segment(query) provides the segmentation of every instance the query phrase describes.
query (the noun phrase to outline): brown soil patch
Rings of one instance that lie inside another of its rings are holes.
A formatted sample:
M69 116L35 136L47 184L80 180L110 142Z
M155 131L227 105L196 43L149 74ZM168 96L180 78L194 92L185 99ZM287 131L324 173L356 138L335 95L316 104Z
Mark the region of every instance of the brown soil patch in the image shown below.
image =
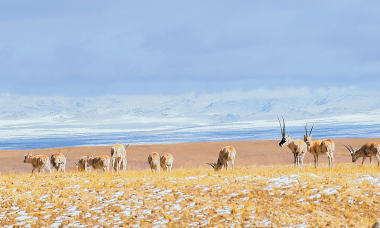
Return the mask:
M259 141L239 141L217 142L184 143L172 144L136 145L130 145L127 149L127 158L128 162L127 166L129 170L145 169L149 169L147 158L151 152L157 152L162 155L166 153L171 153L174 158L173 169L179 168L200 167L208 167L207 163L216 162L221 148L225 146L233 146L237 152L235 162L235 166L267 165L276 165L293 164L293 156L288 147L283 148L279 147L279 140L261 140ZM44 154L50 156L58 151L58 147L49 149L24 150L4 150L0 151L0 161L1 159L0 173L26 173L31 172L32 168L31 164L24 164L23 161L25 153L30 152L34 155ZM108 146L79 147L69 148L59 148L64 155L70 148L71 150L67 159L67 171L76 171L75 163L81 156L90 155L106 155L110 156L111 145ZM344 146L349 144L355 149L359 149L365 142L380 141L380 139L334 139L336 147L334 154L334 163L351 163L351 156ZM305 157L304 163L308 164L313 163L313 156L308 152ZM319 159L320 164L326 165L328 161L326 156L320 156ZM375 166L377 160L373 157ZM361 162L360 158L357 163ZM367 159L366 163L370 162Z

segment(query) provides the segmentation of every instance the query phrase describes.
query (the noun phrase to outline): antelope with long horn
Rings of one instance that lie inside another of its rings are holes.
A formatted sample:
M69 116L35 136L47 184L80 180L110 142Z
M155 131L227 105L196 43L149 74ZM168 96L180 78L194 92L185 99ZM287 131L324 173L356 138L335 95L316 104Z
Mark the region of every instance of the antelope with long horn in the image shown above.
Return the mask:
M364 162L367 157L371 158L370 159L371 167L373 166L372 163L372 157L375 155L378 161L378 166L380 166L380 142L369 142L371 143L366 143L359 149L355 151L350 145L346 146L347 145L344 145L349 151L352 157L352 162L356 162L356 159L357 161L359 157L363 157L362 164L362 166Z
M232 171L234 168L234 162L236 154L236 150L231 146L227 146L225 147L224 147L220 150L218 159L217 163L205 163L208 164L216 171L218 171L222 169L223 167L224 166L227 171L230 163L232 166Z
M279 144L280 147L287 146L292 152L294 156L294 166L302 168L304 156L305 156L307 150L307 146L305 142L303 140L299 139L295 139L295 140L290 137L288 133L287 137L285 134L285 122L283 117L283 125L282 127L279 117L278 119L280 126L282 135L282 139L280 143Z
M332 168L333 164L333 153L335 149L335 143L331 140L327 139L321 140L311 140L312 134L311 135L314 125L311 128L309 134L307 128L307 123L305 126L306 133L304 136L304 140L307 146L307 150L314 156L314 163L316 168L318 168L318 156L321 155L326 155L328 158L329 164L329 168Z

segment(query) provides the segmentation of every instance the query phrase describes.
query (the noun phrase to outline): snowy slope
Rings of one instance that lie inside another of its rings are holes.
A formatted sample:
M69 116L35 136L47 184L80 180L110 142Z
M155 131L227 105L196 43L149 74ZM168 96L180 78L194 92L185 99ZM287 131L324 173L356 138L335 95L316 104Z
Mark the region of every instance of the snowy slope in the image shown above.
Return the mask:
M339 89L335 88L311 90L304 88L290 88L281 90L267 90L261 89L241 92L237 91L232 91L213 94L188 94L172 96L158 95L86 97L30 97L8 94L0 95L0 138L4 140L18 138L64 137L76 135L96 135L118 133L146 132L172 134L180 132L227 131L236 130L269 129L278 129L277 116L284 116L288 127L302 126L306 123L314 123L318 126L357 125L367 125L380 124L380 104L378 91L362 91L351 88Z

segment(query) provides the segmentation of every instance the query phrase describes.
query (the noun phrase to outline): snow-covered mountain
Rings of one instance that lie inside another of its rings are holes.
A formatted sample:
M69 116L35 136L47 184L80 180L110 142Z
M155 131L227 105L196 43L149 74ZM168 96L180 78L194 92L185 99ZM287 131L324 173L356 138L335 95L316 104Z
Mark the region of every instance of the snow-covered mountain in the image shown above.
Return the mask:
M212 94L200 94L196 93L172 96L166 95L151 95L84 97L39 97L4 94L0 95L0 136L2 140L28 138L70 137L75 136L147 132L153 134L165 133L174 135L179 132L187 131L191 132L245 130L259 129L278 129L277 116L284 116L288 127L304 126L305 123L314 123L318 126L357 125L369 125L380 124L380 104L378 91L366 91L349 88L308 89L304 88L290 88L281 90L269 90L261 89L249 91L231 91Z

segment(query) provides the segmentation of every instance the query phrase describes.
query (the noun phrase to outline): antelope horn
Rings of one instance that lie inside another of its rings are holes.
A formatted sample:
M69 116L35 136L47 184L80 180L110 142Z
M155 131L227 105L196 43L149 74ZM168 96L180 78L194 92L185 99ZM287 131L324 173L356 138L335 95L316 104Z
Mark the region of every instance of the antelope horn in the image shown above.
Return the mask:
M278 116L278 120L280 125L281 133L284 138L285 134L282 127L279 117Z
M285 131L285 122L283 117L282 115L283 123L283 136L285 137L286 132Z
M75 164L78 168L80 166L75 162Z
M305 126L306 136L308 136L307 126L307 122Z
M350 151L348 152L352 153L352 150L348 147L345 145L344 146Z
M129 145L129 144L124 148L127 149Z
M355 151L350 144L349 146L353 152Z
M67 158L67 156L71 149L69 149L69 150L66 154L65 158Z
M213 166L211 167L215 169L216 165L215 163L214 163L205 163L208 164L211 166Z
M313 124L310 131L309 136L310 136L314 126L314 122Z

